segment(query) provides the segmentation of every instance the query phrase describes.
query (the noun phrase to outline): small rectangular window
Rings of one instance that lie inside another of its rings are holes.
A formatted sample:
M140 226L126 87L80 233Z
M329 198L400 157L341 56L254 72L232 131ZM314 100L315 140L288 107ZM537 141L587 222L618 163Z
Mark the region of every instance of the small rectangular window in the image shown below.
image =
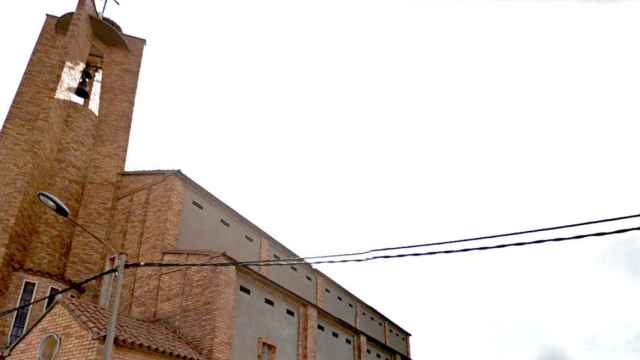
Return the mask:
M367 353L370 354L371 354L371 350L369 349L367 349Z
M295 312L293 310L287 309L286 312L286 314L292 317L295 317Z
M383 326L382 322L379 322L378 324L381 328Z
M259 360L276 360L276 348L274 345L263 342L259 342L260 348L260 353L258 357Z
M229 227L230 227L230 223L225 220L221 218L220 221L224 226Z
M366 317L366 313L364 312L362 312L362 315Z
M241 292L246 294L249 295L251 294L251 290L243 286L240 286L240 290Z
M254 241L255 240L251 237L247 235L245 235L244 238L248 241L253 243Z
M268 298L265 298L264 300L265 304L272 306L274 306L274 301Z
M375 321L374 317L370 317L371 322L372 321Z
M194 200L193 202L192 200L192 205L193 205L200 210L203 210L204 209L203 205L202 205L198 202Z
M291 270L294 270L292 271L297 272L298 271L296 267L295 266L291 266Z
M31 306L26 306L16 311L10 333L9 343L12 344L16 342L23 334L26 328L31 308ZM20 296L18 306L24 306L32 302L35 294L36 282L25 281Z
M273 258L277 260L280 260L281 259L280 256L276 255L278 254L273 254Z
M51 286L48 293L46 302L45 303L45 310L49 309L55 302L56 300L56 296L59 292L61 290L55 287Z
M327 293L331 293L331 291L327 288L325 288L325 292Z
M318 330L323 331L325 330L324 326L319 324L317 326Z
M350 338L346 338L345 341L347 344L352 344L352 340Z
M341 301L343 300L341 296L337 296L337 298L340 302Z
M338 338L339 336L340 335L336 332L332 332L332 336L335 338Z
M309 276L305 276L306 279L310 282L312 282L312 278Z
M353 308L353 304L349 303L348 306L351 308Z
M377 358L381 358L381 356L378 352L376 355Z

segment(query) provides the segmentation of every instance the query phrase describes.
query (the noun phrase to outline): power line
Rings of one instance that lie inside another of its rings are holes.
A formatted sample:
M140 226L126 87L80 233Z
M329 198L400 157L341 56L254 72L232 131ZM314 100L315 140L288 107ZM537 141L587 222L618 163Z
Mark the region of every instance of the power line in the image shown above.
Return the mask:
M569 224L546 227L527 230L475 237L446 241L425 243L393 247L389 247L374 249L358 252L316 256L265 260L255 262L268 262L279 263L289 261L294 262L332 258L359 256L380 252L403 250L426 247L447 245L484 240L522 235L557 230L572 228L591 225L600 224L631 219L640 218L640 214L629 215L602 219Z
M566 237L560 237L527 241L509 243L505 243L494 245L456 249L425 252L396 254L390 255L379 255L365 258L334 260L302 261L286 261L274 262L269 260L263 261L228 262L222 263L169 263L143 262L127 264L127 268L132 267L203 267L214 266L218 267L239 266L255 266L259 267L272 266L284 266L304 264L310 265L319 264L356 263L365 262L382 259L391 259L398 258L443 255L469 252L476 251L482 251L502 249L512 247L528 246L554 242L562 242L582 239L590 237L600 237L626 233L634 231L640 231L640 227L632 227L603 232L583 234Z
M626 233L634 231L640 231L640 227L631 227L611 231L583 234L567 237L562 237L510 243L506 243L488 246L466 248L415 253L409 253L389 255L381 255L364 258L336 260L323 260L307 262L300 260L295 262L283 261L276 263L269 260L263 261L227 262L211 263L213 262L197 263L168 263L146 262L139 262L127 264L125 268L152 267L218 267L241 266L286 266L302 264L326 264L349 263L357 263L383 259L430 256L480 251L494 250L515 247L536 245L553 242L562 242L582 239L590 237L600 237ZM73 285L58 292L56 296L63 294L95 280L103 276L116 272L116 269L111 269L104 272L100 273ZM46 296L20 306L0 312L0 318L19 310L41 302L47 300L50 296Z
M56 297L67 292L78 288L103 276L116 272L116 269L111 269L91 277L82 281L78 283L75 283L71 286L59 291L55 295ZM17 307L0 312L0 318L19 310L44 301L50 298L50 296L46 296L35 300L29 303L21 305Z

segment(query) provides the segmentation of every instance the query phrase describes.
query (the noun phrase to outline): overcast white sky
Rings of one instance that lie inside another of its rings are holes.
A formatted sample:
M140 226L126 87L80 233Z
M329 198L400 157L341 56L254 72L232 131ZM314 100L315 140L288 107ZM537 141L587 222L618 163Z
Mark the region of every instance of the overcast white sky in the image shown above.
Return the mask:
M127 169L178 168L301 255L374 248L524 229L640 212L638 145L640 106L640 1L533 1L307 0L121 1L122 7L111 6L108 16L115 18L127 33L148 39L136 106ZM351 265L333 265L320 268L411 332L414 359L545 360L626 360L640 357L640 235L628 235L509 250ZM0 119L4 119L46 13L60 15L74 8L76 0L0 1L3 55L0 61ZM549 234L553 236L640 224L631 222Z

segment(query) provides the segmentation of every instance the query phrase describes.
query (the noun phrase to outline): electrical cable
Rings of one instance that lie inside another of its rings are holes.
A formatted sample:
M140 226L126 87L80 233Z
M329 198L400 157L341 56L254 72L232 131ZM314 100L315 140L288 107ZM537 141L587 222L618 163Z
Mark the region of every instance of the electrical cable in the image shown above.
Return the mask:
M317 259L326 258L330 256L299 258L290 260L282 259L275 262L271 260L215 263L210 262L200 263L174 263L140 262L126 264L125 268L154 267L206 267L255 266L259 267L272 266L307 265L370 262L374 260L429 256L462 253L476 251L483 251L525 246L536 245L553 242L561 242L582 239L590 237L600 237L626 233L634 231L640 231L640 227L632 227L603 232L590 233L571 236L510 243L505 243L494 245L456 249L414 253L408 253L388 255L379 255L370 257L353 259L333 260L304 261L304 259ZM78 288L103 276L116 272L116 269L110 269L59 291L56 296ZM51 297L46 296L20 306L0 312L0 318L19 310L44 301ZM473 241L469 239L482 239L493 238L510 235L493 235L482 237L466 239L450 242L430 243L429 247L436 244L440 245L466 241ZM563 228L581 226L577 224L559 226L557 227L532 230L510 234L520 234L544 231ZM582 223L582 225L601 223L616 220L606 219L593 222ZM418 246L387 248L389 250L405 249ZM616 219L620 220L640 216L639 214ZM371 252L362 252L366 255ZM358 256L361 253L353 253ZM339 256L346 256L346 253Z
M553 242L562 242L582 239L590 237L600 237L626 233L634 231L640 231L640 227L632 227L603 232L583 234L566 237L560 237L519 242L507 243L477 247L414 253L408 253L388 255L380 255L364 258L336 260L301 261L295 262L282 262L278 263L270 261L254 261L214 263L172 263L142 262L127 264L126 268L145 267L202 267L215 266L219 267L238 266L255 266L259 267L272 266L303 265L349 263L354 263L365 262L382 259L389 259L411 257L418 257L462 253L476 251L483 251L525 246L536 245Z
M640 218L640 214L629 215L602 219L562 225L505 233L475 237L446 241L417 244L394 247L390 247L374 249L358 252L346 253L327 255L304 257L264 260L260 262L271 262L278 263L290 261L294 262L332 258L359 256L380 252L392 251L435 246L446 245L484 240L522 235L557 230L579 227L638 218Z
M67 292L78 288L103 276L116 272L116 269L111 269L106 271L99 274L93 276L78 283L75 283L71 286L61 290L54 295L56 297ZM19 310L44 301L50 298L50 294L49 296L43 297L22 305L18 306L14 308L5 310L0 313L0 318Z

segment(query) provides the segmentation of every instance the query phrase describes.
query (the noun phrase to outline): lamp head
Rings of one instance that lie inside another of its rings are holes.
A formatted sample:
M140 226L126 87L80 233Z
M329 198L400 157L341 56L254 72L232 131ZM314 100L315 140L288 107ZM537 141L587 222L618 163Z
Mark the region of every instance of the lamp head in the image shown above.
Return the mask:
M45 192L38 192L37 196L39 200L49 208L55 212L59 215L65 218L69 216L70 212L69 210L63 202L53 195L49 193Z

